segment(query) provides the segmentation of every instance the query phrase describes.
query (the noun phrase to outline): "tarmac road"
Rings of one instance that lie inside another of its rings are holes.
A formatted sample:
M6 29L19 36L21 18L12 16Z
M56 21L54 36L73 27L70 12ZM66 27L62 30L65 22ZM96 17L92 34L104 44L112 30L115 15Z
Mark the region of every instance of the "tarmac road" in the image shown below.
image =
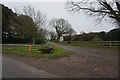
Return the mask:
M2 57L2 78L52 78L59 77L55 75L44 71L43 70L39 70L33 67L18 61L5 57Z

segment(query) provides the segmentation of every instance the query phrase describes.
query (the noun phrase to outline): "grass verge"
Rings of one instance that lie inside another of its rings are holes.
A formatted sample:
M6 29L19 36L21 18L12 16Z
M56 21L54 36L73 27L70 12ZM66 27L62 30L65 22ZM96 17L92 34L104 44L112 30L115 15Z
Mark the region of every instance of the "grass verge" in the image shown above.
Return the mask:
M64 43L64 45L73 46L84 48L93 48L97 49L106 50L118 51L119 46L106 46L95 44L88 43L86 44L73 43L67 44L68 43Z
M8 46L3 46L2 49L3 55L5 53L18 55L21 56L25 56L37 58L43 58L54 59L64 57L70 56L72 54L70 52L64 49L60 48L57 47L57 48L53 50L49 53L41 53L43 52L39 51L39 48L45 47L47 45L33 45L33 47L32 52L30 52L28 51L28 47L26 46L10 46L6 45Z

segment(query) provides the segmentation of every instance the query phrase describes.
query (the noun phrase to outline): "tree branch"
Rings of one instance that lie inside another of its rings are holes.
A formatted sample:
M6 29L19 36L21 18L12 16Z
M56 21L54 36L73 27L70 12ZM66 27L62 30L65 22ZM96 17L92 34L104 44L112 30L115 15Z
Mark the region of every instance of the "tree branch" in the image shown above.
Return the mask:
M119 2L116 2L117 9L120 11L120 6Z
M80 9L85 10L92 11L90 12L95 12L106 13L110 14L110 12L108 11L96 10L93 9L80 7L80 5L76 4L73 2L71 2L73 5L78 7L79 9L80 11Z

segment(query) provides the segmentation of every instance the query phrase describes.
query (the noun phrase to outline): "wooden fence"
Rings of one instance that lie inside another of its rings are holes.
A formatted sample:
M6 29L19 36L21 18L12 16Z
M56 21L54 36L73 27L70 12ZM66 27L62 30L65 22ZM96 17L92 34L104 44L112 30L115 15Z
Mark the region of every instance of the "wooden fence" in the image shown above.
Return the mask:
M71 43L79 44L92 45L96 45L109 46L120 46L120 41L71 41ZM64 44L69 42L66 41L62 41L64 42L60 42Z
M108 46L120 46L120 41L99 41L100 46L101 45Z

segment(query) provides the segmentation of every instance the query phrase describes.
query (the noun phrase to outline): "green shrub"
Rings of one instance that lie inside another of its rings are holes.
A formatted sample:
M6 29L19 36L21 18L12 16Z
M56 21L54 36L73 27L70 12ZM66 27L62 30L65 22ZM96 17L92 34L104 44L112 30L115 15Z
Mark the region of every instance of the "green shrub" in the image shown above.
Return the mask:
M37 37L39 38L35 38L35 44L45 44L46 42L46 38L42 37Z

